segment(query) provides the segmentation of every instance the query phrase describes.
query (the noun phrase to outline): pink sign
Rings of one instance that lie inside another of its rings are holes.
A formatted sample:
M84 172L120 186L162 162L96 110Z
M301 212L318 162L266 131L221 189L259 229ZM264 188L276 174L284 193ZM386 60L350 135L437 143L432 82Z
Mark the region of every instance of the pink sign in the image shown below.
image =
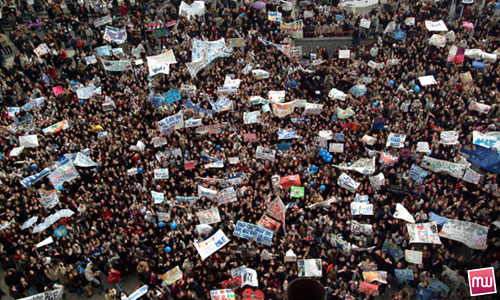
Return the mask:
M57 96L65 92L65 89L61 86L55 86L57 87L53 87L52 89L54 93L55 96Z

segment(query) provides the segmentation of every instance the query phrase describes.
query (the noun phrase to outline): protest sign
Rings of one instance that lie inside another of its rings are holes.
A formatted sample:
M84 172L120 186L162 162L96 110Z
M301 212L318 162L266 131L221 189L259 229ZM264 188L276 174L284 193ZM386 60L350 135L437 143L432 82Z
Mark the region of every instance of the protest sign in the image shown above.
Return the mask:
M38 191L40 195L40 199L39 200L42 205L45 209L50 209L56 206L59 201L59 199L56 190L51 190L39 189Z
M220 215L217 207L214 207L203 211L197 212L196 211L196 216L197 216L200 222L200 224L212 224L217 223L221 221Z
M216 193L217 204L220 205L237 201L237 198L236 193L233 186L228 188L224 189Z
M244 287L246 285L255 286L253 287L258 287L258 278L256 270L249 268L245 267L245 268L241 274L239 275L239 279L240 277L242 281L242 285L240 286Z
M274 232L268 229L261 226L245 222L238 220L233 232L233 235L238 237L247 239L255 241L255 242L263 244L267 246L271 246Z
M377 281L381 283L387 284L387 272L385 271L369 271L367 272L363 272L363 276L364 280L370 283L374 281Z
M337 108L337 118L342 120L350 117L354 115L356 113L351 109L353 108L349 107L346 109L345 110L338 107Z
M321 114L321 113L323 109L323 104L307 103L305 105L304 115L310 114L317 115Z
M428 222L430 223L425 223L407 224L407 228L410 239L410 243L418 243L437 244L441 244L438 233L437 226L436 222Z
M205 13L205 2L203 1L195 1L190 5L182 1L179 7L179 15L182 16L187 17L187 19L189 19L194 16L203 16Z
M487 237L489 228L484 226L479 225L475 223L460 220L448 219L444 224L439 235L439 236L460 242L472 249L486 250L487 246Z
M151 194L154 201L154 204L159 204L163 202L164 200L164 193L153 191L151 191Z
M210 293L211 300L234 300L236 299L233 290L229 289L222 289L218 290L211 290ZM200 2L202 1L198 1L196 2Z
M199 254L202 260L204 260L212 254L219 250L220 249L230 241L224 233L220 230L219 229L216 233L204 241L200 242L196 242L194 243L195 247Z
M253 76L258 80L264 79L268 79L270 75L269 72L266 71L261 69L255 69L251 71ZM252 101L252 97L256 97L266 102L262 104L266 104L267 104L267 100L259 96L254 96L250 97L250 102L253 104L260 104L262 103L255 103L255 99L254 101Z
M237 277L236 278L232 278L224 281L221 283L221 286L225 289L230 289L234 291L235 291L242 286L242 282L241 278Z
M26 188L28 188L33 184L44 178L46 176L50 174L51 173L51 169L50 168L46 168L44 169L38 173L25 178L22 181L21 179L21 184Z
M373 215L373 204L360 202L351 202L350 206L351 208L351 213L353 216L356 215Z
M34 49L34 51L38 58L50 52L50 50L46 44L44 42Z
M441 281L437 279L434 279L429 285L429 289L439 293L441 297L447 297L450 291L450 288L445 284Z
M469 168L468 167L465 171L465 172L462 179L467 182L474 184L479 184L483 176L479 173Z
M286 176L280 178L280 184L283 189L287 189L292 187L290 186L301 186L301 182L299 173L294 175L290 175Z
M69 128L69 124L67 120L62 120L64 121L59 122L48 127L43 129L42 132L45 134L52 133L56 133L62 130L68 129Z
M361 183L360 182L356 182L355 180L345 173L342 173L338 178L337 180L337 184L353 193L355 193L359 187Z
M450 145L454 145L459 144L458 137L459 139L459 131L442 131L440 134L440 142L441 144Z
M368 145L373 146L374 144L377 140L376 138L368 135L364 135L361 140L367 144Z
M393 217L397 219L401 219L407 222L411 223L415 223L415 221L413 217L403 205L399 203L397 203L396 206L396 210L393 216Z
M248 112L244 112L243 119L244 120L244 124L249 124L260 123L260 110L258 111Z
M249 288L248 288L244 290L242 294L243 300L264 300L264 293L260 290L253 290Z
M470 102L468 108L470 110L472 110L487 114L489 111L491 107L490 105L487 105L483 103L477 102L473 100L471 101Z
M293 198L303 198L305 193L305 191L304 187L291 186L290 195Z
M207 64L211 62L218 57L224 56L228 56L231 49L226 47L225 39L223 38L213 41L205 41L194 38L192 40L192 51L191 58L192 62L203 61Z
M64 164L59 167L53 171L52 172L48 177L53 186L57 189L58 188L65 182L69 182L78 177L79 175L72 161L69 160Z
M422 87L423 86L432 85L437 84L437 83L433 75L427 75L429 76L424 76L418 77L418 79Z
M285 219L286 207L282 201L278 196L269 206L266 211L266 214L275 219L283 223L284 225Z
M427 153L431 151L430 148L429 143L427 142L418 142L416 151L422 153Z
M282 151L290 151L291 147L291 143L289 142L285 143L281 143L277 145L277 150Z
M436 222L437 225L442 226L447 222L448 218L440 216L432 212L429 215L429 221L432 222Z
M343 153L344 151L344 144L342 143L329 143L329 152L334 153Z
M103 67L106 71L115 72L119 72L132 70L132 67L131 60L120 60L114 61L101 59Z
M266 215L263 215L259 221L258 220L257 225L259 225L275 232L279 232L278 231L281 225L281 223L271 218Z
M373 295L378 294L378 290L379 286L375 284L371 284L360 280L358 289L359 293L363 293L367 295Z
M20 136L18 137L20 146L26 148L35 148L39 146L38 139L36 134L32 135L28 135Z
M227 39L227 46L230 47L245 47L245 39L241 38L229 38L231 39Z
M397 262L403 258L404 254L403 249L398 246L398 245L387 239L386 239L383 244L382 251L390 255L394 258L395 262Z
M422 254L424 254L420 251L415 251L406 249L405 252L405 260L409 263L418 264L422 264Z
M322 260L320 259L299 259L297 260L298 272L298 276L301 277L321 277L322 275Z
M277 116L281 118L285 117L293 113L295 108L295 101L289 101L291 102L281 103L272 103L272 105L273 113ZM269 100L273 101L271 98Z
M351 54L350 51L351 50L339 50L339 59L349 59ZM345 98L344 99L345 101Z
M216 190L212 190L208 188L206 188L200 185L198 185L198 197L206 197L210 199L213 199L217 197L218 193Z
M14 157L18 156L23 152L24 148L25 147L21 146L19 147L14 147L9 154L10 157Z
M99 27L107 24L112 23L113 19L112 19L111 15L107 15L103 17L101 17L94 19L94 23L93 21L95 27Z
M372 226L371 224L363 224L353 220L351 223L351 232L356 235L361 234L369 235L372 234L373 231Z
M154 169L154 178L159 180L168 179L169 177L169 173L168 169Z
M268 14L268 20L271 21L281 22L282 20L282 13L275 11L269 11Z
M302 20L296 20L296 21L289 23L287 23L281 22L281 30L289 33L291 38L296 38L300 39L303 38L303 31L304 25Z
M436 159L428 156L424 156L421 162L421 166L432 171L437 173L444 172L454 177L458 178L462 178L463 174L465 170L466 166L465 164L461 164L449 162L444 160Z
M370 183L373 187L377 189L384 185L385 183L385 177L383 173L382 172L374 176L370 176L369 179Z
M495 151L500 152L500 136L495 132L490 132L484 133L484 134L479 131L473 131L472 137L473 141L473 144L492 149L497 150Z
M423 184L424 179L428 176L428 171L415 164L412 164L411 168L410 166L410 178L415 182L419 184Z
M410 281L414 279L413 276L413 271L410 269L394 269L396 277L397 278L401 281Z
M41 293L31 296L20 299L21 300L61 300L63 297L64 292L63 288L59 288L61 289L56 289L54 290Z
M59 227L54 230L54 235L55 235L57 239L61 239L59 238L64 237L69 233L65 225Z
M148 66L149 74L151 77L160 73L167 74L169 74L169 68L170 64L175 64L177 63L173 50L172 51L171 49L166 52L153 56L148 56L146 57Z
M166 135L174 130L180 129L184 127L184 121L182 113L182 111L180 111L180 112L174 115L165 118L158 122L158 125L160 129L162 135Z
M82 167L93 167L97 166L97 163L96 163L90 158L84 154L80 152L78 152L74 161L75 166Z
M258 159L262 159L266 160L273 161L275 160L276 150L271 149L259 146L258 145L256 152L256 158Z
M391 147L400 148L404 147L404 143L406 139L406 135L397 133L393 133L391 132L388 136L386 144L386 147Z
M296 130L288 129L283 129L279 128L278 131L278 140L289 139L294 139L299 138L301 137L297 135L297 131Z
M111 50L112 52L112 47L108 45L104 45L95 48L96 54L96 56L101 57L110 56L112 55Z
M448 29L446 25L443 20L436 21L432 21L426 20L425 23L426 28L430 31L448 31Z
M178 101L181 100L181 96L179 90L177 89L171 89L163 94L163 98L165 99L165 104L167 104L167 105Z
M433 34L429 40L429 44L434 46L442 48L446 46L447 40L445 36L439 35L437 34Z
M103 38L105 40L111 42L115 42L118 44L123 44L127 39L127 32L125 27L123 28L117 28L110 26L106 25L105 32Z
M363 18L363 19L360 20L360 27L366 28L369 29L371 24L371 21Z

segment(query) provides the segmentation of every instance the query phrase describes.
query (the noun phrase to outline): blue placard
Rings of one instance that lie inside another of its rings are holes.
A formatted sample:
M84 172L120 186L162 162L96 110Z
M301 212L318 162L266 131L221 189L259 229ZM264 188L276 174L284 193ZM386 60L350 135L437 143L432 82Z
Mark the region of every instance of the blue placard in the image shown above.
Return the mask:
M175 102L181 100L181 96L179 90L177 89L172 89L163 94L164 99L165 97L165 102L167 105Z
M261 226L241 221L238 221L235 228L234 227L233 235L238 237L247 239L252 240L267 246L271 246L274 232L268 229Z

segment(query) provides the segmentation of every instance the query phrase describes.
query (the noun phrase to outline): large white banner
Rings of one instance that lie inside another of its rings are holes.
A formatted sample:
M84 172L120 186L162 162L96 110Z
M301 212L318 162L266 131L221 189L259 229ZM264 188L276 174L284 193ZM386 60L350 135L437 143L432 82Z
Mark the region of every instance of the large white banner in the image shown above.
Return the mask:
M204 241L200 242L195 242L194 244L196 249L200 255L202 260L204 260L212 254L219 250L220 249L230 241L224 233L220 230L219 229L216 233Z
M437 224L434 222L428 222L430 223L425 223L407 224L408 233L410 237L410 243L420 243L437 244L441 244L441 242L438 233Z
M119 72L132 70L132 65L131 60L116 60L118 61L107 60L101 59L103 67L106 71L115 72Z
M258 146L256 152L256 158L259 159L263 159L273 161L275 160L276 150Z
M464 244L470 248L475 249L485 250L487 247L487 236L489 228L484 226L479 225L475 223L460 220L448 219L441 229L439 236L460 242Z
M452 162L432 158L428 156L424 156L424 157L421 163L422 167L430 170L437 173L444 172L454 177L461 179L465 170L466 166L465 164L452 163Z
M356 215L373 215L373 204L364 202L351 202L350 206L351 208L351 213L353 216Z
M168 50L167 52L154 56L150 56L146 57L148 66L149 74L151 76L157 75L157 74L161 73L165 74L169 74L169 69L170 64L174 64L177 63L173 50Z
M63 289L61 288L62 289L58 289L46 292L41 293L31 296L20 299L21 300L57 300L62 299L63 295Z

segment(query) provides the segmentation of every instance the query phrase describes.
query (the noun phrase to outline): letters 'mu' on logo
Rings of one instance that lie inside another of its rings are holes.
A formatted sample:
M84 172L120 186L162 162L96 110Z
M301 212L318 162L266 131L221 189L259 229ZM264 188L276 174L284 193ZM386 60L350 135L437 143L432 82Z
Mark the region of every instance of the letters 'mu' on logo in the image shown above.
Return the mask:
M468 270L468 275L470 291L471 296L477 296L481 295L494 294L497 292L494 271L494 267L486 268L472 270Z

